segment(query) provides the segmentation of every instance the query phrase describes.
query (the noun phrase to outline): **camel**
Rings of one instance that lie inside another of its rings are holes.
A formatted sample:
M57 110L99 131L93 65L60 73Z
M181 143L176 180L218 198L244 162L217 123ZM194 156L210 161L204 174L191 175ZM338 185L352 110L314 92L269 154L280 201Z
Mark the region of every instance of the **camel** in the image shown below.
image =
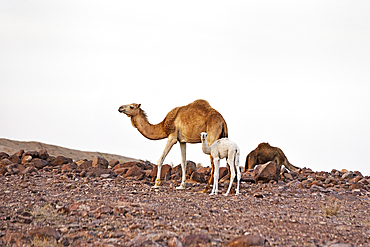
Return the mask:
M248 169L253 169L256 165L260 164L264 164L268 162L269 161L273 161L277 163L280 167L280 169L283 164L289 171L293 171L298 172L299 168L291 164L288 160L283 152L280 148L271 146L269 143L260 143L257 148L252 151L247 155L245 165L245 170Z
M130 117L132 125L145 137L151 140L158 140L168 138L168 140L164 150L157 163L158 167L157 176L155 182L154 188L158 188L161 182L160 180L161 168L165 158L173 146L176 142L180 142L181 156L182 178L180 186L175 189L185 189L186 183L186 143L200 143L200 132L208 132L208 143L212 144L217 140L221 138L228 137L228 131L226 122L220 113L211 107L207 101L203 100L197 100L187 105L174 108L167 114L163 121L155 125L149 124L146 113L140 108L142 104L135 104L123 105L119 108L119 112L123 113ZM212 166L210 178L203 192L207 191L213 178L214 168L212 155L210 156Z
M239 195L239 188L241 176L239 165L239 160L240 152L239 148L236 143L232 142L227 138L222 138L216 141L210 146L207 143L207 133L203 132L201 134L202 148L203 152L212 156L214 163L214 182L212 191L210 195L218 194L218 185L220 162L221 159L226 158L231 172L230 177L230 181L229 186L227 192L223 195L227 196L231 189L235 176L235 169L237 174L237 184L236 195Z

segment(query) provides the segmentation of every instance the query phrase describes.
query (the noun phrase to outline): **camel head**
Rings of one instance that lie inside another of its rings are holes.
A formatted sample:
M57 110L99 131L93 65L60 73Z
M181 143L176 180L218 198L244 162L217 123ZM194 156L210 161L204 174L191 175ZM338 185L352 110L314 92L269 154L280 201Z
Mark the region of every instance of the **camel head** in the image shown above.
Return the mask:
M201 138L202 142L206 140L207 138L207 133L206 132L202 132L201 134Z
M141 107L140 109L141 104L137 104L133 103L134 104L124 105L120 106L118 110L120 113L124 113L125 114L129 117L133 117L139 114Z

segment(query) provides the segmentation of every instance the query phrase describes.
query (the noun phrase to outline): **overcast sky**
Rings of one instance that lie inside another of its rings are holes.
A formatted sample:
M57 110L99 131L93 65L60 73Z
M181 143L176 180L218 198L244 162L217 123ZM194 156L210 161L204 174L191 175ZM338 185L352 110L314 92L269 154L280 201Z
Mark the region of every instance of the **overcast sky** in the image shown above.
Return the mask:
M157 162L165 146L166 140L154 141L145 138L132 126L129 118L117 111L120 104L141 103L151 123L158 124L172 108L185 105L197 99L205 99L222 114L228 124L229 136L241 149L241 163L244 167L246 155L262 142L267 142L282 149L292 164L301 167L309 167L316 171L328 171L335 169L359 170L365 175L370 175L370 1L364 1L119 1L24 1L2 0L0 4L0 116L1 120L0 137L23 141L37 141L80 150L107 152ZM201 152L201 144L189 144L187 159L208 166L210 158ZM180 164L180 146L176 144L164 163Z

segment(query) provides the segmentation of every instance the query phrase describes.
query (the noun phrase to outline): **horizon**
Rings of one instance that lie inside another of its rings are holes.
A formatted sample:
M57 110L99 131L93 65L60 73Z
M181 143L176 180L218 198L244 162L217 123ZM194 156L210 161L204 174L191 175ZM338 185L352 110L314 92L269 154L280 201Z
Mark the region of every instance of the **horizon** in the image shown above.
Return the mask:
M307 2L281 1L237 1L229 2L213 1L180 3L169 1L124 2L115 0L101 1L41 1L21 2L5 0L0 2L0 81L2 87L0 101L1 128L0 137L14 140L35 141L81 150L93 150L147 160L156 164L166 144L166 140L151 141L142 136L131 124L131 120L118 112L118 107L125 104L140 103L150 123L157 124L175 107L186 105L197 99L204 99L223 116L228 126L229 138L239 145L241 152L240 164L244 164L246 155L264 141L282 149L291 164L296 166L325 171L345 169L370 174L367 154L370 147L370 120L368 91L370 93L370 1L311 1ZM211 162L198 145L187 145L187 159L205 166ZM179 145L175 144L164 163L180 164L181 158Z

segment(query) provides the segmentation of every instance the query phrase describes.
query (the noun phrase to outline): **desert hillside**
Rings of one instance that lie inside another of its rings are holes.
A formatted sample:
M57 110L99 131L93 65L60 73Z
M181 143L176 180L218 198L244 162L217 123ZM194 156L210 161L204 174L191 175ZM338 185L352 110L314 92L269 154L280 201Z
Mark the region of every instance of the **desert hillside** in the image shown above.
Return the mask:
M92 152L76 150L66 148L54 145L47 144L39 142L30 141L30 142L19 141L11 140L3 138L0 138L0 152L4 152L9 154L13 154L17 152L22 149L26 151L35 150L33 151L38 151L42 149L46 149L49 154L53 156L62 156L71 158L75 160L85 159L92 160L96 156L100 156L105 158L109 160L115 159L121 161L119 162L141 161L133 158L112 154L96 152Z

